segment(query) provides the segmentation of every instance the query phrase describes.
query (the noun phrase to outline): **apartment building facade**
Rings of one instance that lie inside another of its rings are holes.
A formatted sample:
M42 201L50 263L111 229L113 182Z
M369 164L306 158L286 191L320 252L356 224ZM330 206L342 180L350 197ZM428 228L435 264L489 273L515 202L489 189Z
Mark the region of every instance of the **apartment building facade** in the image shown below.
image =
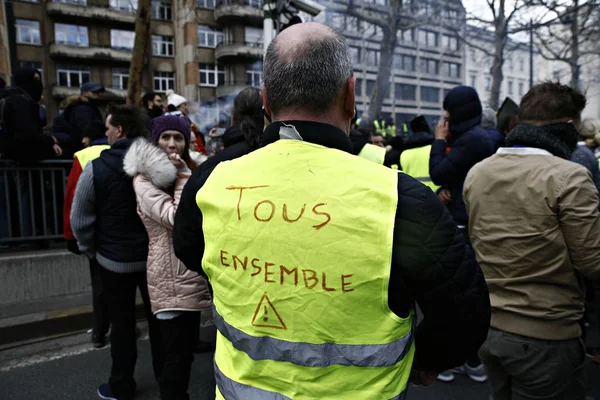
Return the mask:
M144 91L164 92L171 89L184 96L192 103L205 105L196 109L205 119L218 115L218 99L232 95L245 86L260 86L262 77L262 0L152 0L151 38L143 78ZM51 117L58 112L60 103L67 95L78 94L80 85L91 80L107 87L106 100L124 101L128 83L128 70L135 38L134 25L137 0L33 0L23 1L11 0L4 2L8 30L8 58L13 69L23 66L32 66L41 69L45 88L44 97Z
M398 33L398 40L393 57L392 74L388 96L383 100L382 117L393 117L397 126L408 122L417 115L423 114L432 125L436 124L442 113L442 103L447 92L464 81L464 46L453 33L442 26L440 19L457 20L464 19L465 11L460 0L454 1L429 0L420 3L420 12L423 21L415 27ZM354 65L354 73L357 78L357 105L360 115L367 110L378 72L382 34L381 28L377 26L343 13L331 11L332 8L339 9L339 4L347 4L349 1L335 0L325 0L318 3L327 7L326 11L312 19L323 23L343 33L351 48ZM362 0L353 2L363 7L372 15L377 15L385 20L389 4L389 0Z

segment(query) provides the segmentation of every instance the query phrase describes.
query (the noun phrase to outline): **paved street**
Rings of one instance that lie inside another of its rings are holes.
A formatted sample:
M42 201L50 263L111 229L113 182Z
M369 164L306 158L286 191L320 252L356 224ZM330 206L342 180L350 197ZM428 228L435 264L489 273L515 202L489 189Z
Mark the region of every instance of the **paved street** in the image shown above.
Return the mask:
M20 365L1 365L0 370L0 399L5 400L59 399L64 400L81 400L96 399L95 388L107 377L110 366L110 353L108 347L100 350L91 350L89 345L85 344L64 349L54 353L20 360ZM437 382L429 387L414 387L410 389L408 400L488 400L487 385L474 383L467 378L459 376L452 384ZM197 354L194 363L190 388L191 399L196 400L214 399L214 392L211 388L212 374L212 353ZM151 369L149 344L147 340L138 340L139 354L136 378L138 385L138 395L135 399L144 400L158 400L157 388ZM597 391L600 379L600 367L588 367ZM599 395L589 399L600 399Z

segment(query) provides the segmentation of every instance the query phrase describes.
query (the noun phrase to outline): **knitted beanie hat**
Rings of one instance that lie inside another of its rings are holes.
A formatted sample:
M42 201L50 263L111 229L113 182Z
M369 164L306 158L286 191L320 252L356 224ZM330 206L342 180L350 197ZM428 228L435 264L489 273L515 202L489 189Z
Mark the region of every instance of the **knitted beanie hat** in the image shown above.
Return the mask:
M450 131L454 136L465 132L480 124L482 116L482 106L477 92L474 88L466 86L459 86L452 89L446 96L443 103L444 110L448 111L450 115Z
M179 132L183 135L185 139L187 144L189 145L190 139L191 126L186 117L169 115L163 115L152 120L151 141L156 144L158 141L162 133L169 130L174 130Z

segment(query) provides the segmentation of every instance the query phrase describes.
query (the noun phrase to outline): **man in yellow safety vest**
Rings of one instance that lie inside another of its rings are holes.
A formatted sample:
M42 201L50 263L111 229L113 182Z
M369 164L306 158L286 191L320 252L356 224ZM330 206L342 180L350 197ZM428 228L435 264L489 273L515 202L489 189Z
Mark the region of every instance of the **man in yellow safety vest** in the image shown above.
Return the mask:
M219 165L203 175L200 190L184 188L173 231L175 253L187 268L207 274L214 293L214 320L218 331L214 366L218 399L405 399L409 379L418 384L432 383L438 371L463 363L467 355L476 350L485 339L489 323L489 296L480 268L448 212L433 193L411 177L353 155L348 134L355 104L355 82L349 48L343 37L330 28L317 23L303 23L289 27L272 41L265 56L263 97L265 109L274 122L265 129L262 148L243 157ZM426 316L420 327L415 327L415 301Z

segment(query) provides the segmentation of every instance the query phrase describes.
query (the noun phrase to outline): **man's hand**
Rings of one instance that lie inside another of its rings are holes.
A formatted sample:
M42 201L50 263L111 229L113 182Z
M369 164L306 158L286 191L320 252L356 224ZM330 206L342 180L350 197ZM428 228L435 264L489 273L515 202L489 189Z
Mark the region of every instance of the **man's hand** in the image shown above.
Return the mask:
M435 139L438 139L445 140L448 138L449 134L449 124L447 120L443 119L441 119L435 129Z
M185 169L187 166L185 162L178 154L174 153L170 154L168 154L168 157L172 164L179 170Z
M442 189L438 192L438 196L440 200L444 205L448 205L451 201L452 200L451 196L451 192L447 189Z
M57 157L58 157L62 156L63 152L62 148L57 144L54 144L53 147L53 149Z
M430 385L435 382L437 375L435 372L423 369L413 366L410 374L409 381L416 385L422 385L426 386Z

